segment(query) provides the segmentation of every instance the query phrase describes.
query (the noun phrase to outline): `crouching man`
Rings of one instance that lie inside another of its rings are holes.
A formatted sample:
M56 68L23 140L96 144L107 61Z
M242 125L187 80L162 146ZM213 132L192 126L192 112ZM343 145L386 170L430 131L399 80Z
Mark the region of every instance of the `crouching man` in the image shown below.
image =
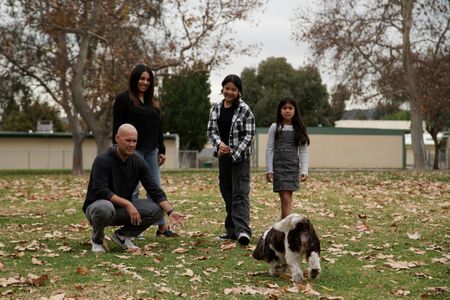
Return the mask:
M157 221L162 219L164 213L168 214L172 225L182 225L183 216L179 213L174 211L164 192L155 182L146 162L134 153L138 137L136 129L131 124L123 124L119 128L115 138L118 145L114 145L105 152L97 156L92 166L86 198L82 208L88 220L92 226L92 252L97 253L105 252L103 245L105 226L123 226L112 234L111 240L124 249L134 249L139 247L133 244L132 238L136 237ZM141 199L132 201L132 195L139 181L152 199Z

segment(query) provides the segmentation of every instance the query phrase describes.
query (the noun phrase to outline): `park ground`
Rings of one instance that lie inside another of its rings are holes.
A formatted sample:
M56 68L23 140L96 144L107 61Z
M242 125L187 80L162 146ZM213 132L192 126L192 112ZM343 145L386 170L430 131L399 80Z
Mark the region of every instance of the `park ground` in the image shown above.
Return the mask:
M135 252L124 252L108 240L108 253L97 255L90 252L90 228L81 211L89 175L79 176L48 172L4 172L0 174L0 299L7 299L222 299L411 299L448 299L450 295L450 212L450 173L401 171L382 172L312 171L309 180L294 196L294 211L310 218L321 240L322 274L317 280L307 279L303 284L295 285L286 277L270 277L267 263L255 260L250 256L260 234L279 218L279 201L261 172L252 172L251 195L251 224L254 235L249 247L216 241L215 237L223 232L224 206L218 190L217 170L164 172L162 176L164 189L174 206L185 215L185 227L177 228L178 238L156 238L154 226L145 232L145 239L135 241L142 248ZM107 234L112 233L113 228L109 228Z

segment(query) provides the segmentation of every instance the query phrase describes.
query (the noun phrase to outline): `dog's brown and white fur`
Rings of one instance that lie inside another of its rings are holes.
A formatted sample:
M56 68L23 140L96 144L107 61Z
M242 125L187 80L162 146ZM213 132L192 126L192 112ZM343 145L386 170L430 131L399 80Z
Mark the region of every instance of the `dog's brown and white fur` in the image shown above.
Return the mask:
M276 223L269 229L262 234L253 253L253 257L258 260L264 260L268 262L270 266L270 275L283 274L288 264L291 270L292 280L296 283L303 281L303 273L299 264L301 257L304 255L308 263L309 277L314 278L319 276L321 270L320 265L320 242L314 229L309 219L297 214L292 214Z

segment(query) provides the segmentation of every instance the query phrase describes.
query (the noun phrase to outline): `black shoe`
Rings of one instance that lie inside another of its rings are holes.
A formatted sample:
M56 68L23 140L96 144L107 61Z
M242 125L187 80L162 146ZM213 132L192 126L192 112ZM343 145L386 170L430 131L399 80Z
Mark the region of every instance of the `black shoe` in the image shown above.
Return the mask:
M249 244L250 240L250 238L248 234L246 233L240 233L239 236L238 241L241 245L246 246Z
M176 237L177 235L176 233L169 228L166 231L162 232L158 229L156 232L156 236L159 237Z
M226 241L236 239L234 238L230 235L231 234L225 233L220 235L215 239L222 241Z

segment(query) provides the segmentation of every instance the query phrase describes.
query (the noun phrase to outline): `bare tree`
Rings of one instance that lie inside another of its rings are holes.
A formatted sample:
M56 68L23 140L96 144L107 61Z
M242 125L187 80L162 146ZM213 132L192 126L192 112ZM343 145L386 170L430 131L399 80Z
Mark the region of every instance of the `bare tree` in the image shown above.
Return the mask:
M411 132L414 157L414 168L423 170L427 167L422 124L424 119L422 106L423 100L418 92L419 75L413 58L430 48L441 54L448 50L450 33L449 28L450 20L449 3L445 1L429 0L376 0L372 1L358 0L328 0L322 1L316 13L299 13L298 28L295 33L297 41L308 41L316 57L326 59L342 80L350 88L352 93L360 96L364 99L380 99L380 95L377 85L379 78L384 76L396 67L401 69L403 90L411 109Z
M195 1L177 0L163 1L157 0L119 1L55 1L16 0L7 2L5 10L0 13L0 18L7 20L0 24L1 45L0 53L13 67L11 71L30 77L45 90L49 97L61 106L67 115L74 142L74 173L80 173L82 164L81 150L82 140L89 131L93 133L99 153L110 145L111 125L111 108L113 100L118 91L125 88L127 77L134 64L141 62L149 64L158 74L173 67L198 65L211 69L227 61L232 55L245 53L252 47L244 48L231 38L230 26L238 20L247 20L252 11L262 6L264 0L213 0Z

